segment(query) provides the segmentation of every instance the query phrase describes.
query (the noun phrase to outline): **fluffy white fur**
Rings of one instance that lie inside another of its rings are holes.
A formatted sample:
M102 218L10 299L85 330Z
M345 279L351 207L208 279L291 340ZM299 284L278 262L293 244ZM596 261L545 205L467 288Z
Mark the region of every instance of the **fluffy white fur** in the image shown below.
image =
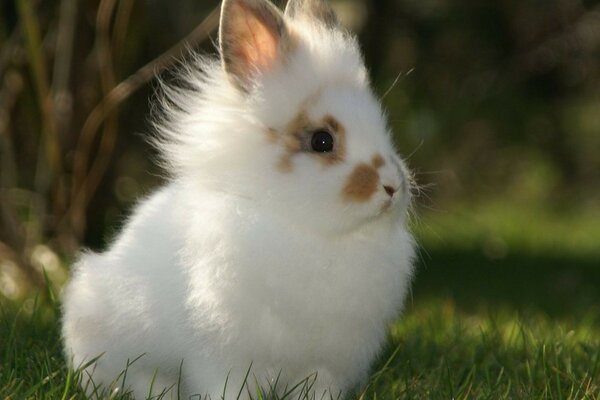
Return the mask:
M251 363L250 383L267 387L279 377L279 386L292 385L317 372L315 392L346 393L366 378L369 367L384 342L387 325L399 313L410 279L414 243L403 225L409 198L407 173L392 144L380 106L372 94L355 39L306 15L285 16L285 22L298 42L280 63L256 74L248 91L240 90L218 61L200 59L184 68L185 89L166 88L158 142L172 178L170 183L139 203L120 235L104 254L83 253L64 292L63 334L67 356L75 368L100 355L99 361L86 369L95 384L111 385L131 360L125 384L138 399L147 397L152 380L154 395L167 389L173 398L197 394L220 398L228 378L226 399L235 398ZM293 157L293 169L285 173L276 167L285 150L280 144L268 139L267 130L282 132L301 110L317 120L330 113L346 128L347 147L344 162L326 167L312 155L300 154ZM398 188L391 208L381 211L389 196L382 187L366 202L345 202L340 193L356 164L369 162L374 154L381 154L387 163L379 170L381 182ZM228 0L232 2L258 2L267 0Z

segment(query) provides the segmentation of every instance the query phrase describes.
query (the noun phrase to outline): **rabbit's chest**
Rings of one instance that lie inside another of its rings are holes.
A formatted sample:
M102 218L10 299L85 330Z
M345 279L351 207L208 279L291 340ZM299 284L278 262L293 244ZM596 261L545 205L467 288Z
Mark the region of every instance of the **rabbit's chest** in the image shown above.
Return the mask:
M237 248L230 253L228 263L235 266L232 293L243 294L239 301L255 303L257 309L266 310L278 318L303 323L330 318L371 319L373 312L380 313L391 304L396 303L401 281L405 278L403 270L399 264L402 259L395 256L393 246L378 246L372 242L358 240L337 242L300 233L289 229L283 229L265 224L260 234L237 238ZM253 293L246 293L250 287Z
M220 227L205 235L195 235L202 239L188 244L194 261L191 267L189 300L201 326L208 324L216 329L236 326L243 336L262 338L269 347L282 342L282 349L289 345L289 341L306 341L308 347L315 337L333 347L340 336L365 335L365 330L380 329L394 316L400 307L410 273L411 247L404 237L385 234L337 240L308 233L275 219L261 217L253 218L251 212L242 209L245 218L240 218L240 212L215 212L203 214L202 226Z
M316 241L294 237L292 232L289 236L277 235L268 238L272 249L263 248L254 253L254 257L237 259L233 254L230 262L239 262L242 272L238 272L231 288L223 296L229 321L239 334L237 342L244 351L251 351L246 357L259 362L262 356L268 365L271 353L285 358L280 361L289 368L298 363L302 365L315 363L315 367L322 364L343 366L354 365L358 362L357 357L362 357L366 345L374 347L383 340L386 324L397 312L404 293L402 268L394 263L394 258L378 249L359 242L338 247L330 243L328 247ZM240 256L254 241L250 240L238 248Z
M299 377L314 368L326 365L344 375L349 365L359 366L371 358L385 336L386 326L400 308L410 274L411 246L407 237L371 236L354 240L333 240L309 234L270 219L235 218L214 213L204 220L203 226L217 226L221 229L203 237L201 241L193 242L189 253L196 256L190 270L188 304L200 343L215 343L229 355L232 364L250 360L257 366L262 365L272 367L278 372L282 366Z

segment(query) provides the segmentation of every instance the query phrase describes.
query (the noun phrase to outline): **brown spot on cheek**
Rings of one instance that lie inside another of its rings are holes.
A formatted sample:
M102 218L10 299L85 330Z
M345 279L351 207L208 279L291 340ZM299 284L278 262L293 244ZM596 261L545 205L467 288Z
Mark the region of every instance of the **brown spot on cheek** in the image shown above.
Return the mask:
M357 165L349 176L343 189L342 192L343 197L347 200L355 202L365 202L369 200L377 190L380 180L379 175L375 168L365 163L362 163Z
M376 169L378 169L384 165L385 165L385 161L381 155L379 154L375 154L372 159L372 166Z

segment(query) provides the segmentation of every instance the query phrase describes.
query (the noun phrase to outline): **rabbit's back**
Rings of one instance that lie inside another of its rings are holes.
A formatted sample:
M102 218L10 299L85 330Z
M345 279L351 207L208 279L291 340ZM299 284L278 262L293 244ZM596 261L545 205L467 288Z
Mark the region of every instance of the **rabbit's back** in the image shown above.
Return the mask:
M63 292L63 334L67 356L73 367L77 368L99 356L98 362L87 371L93 371L92 379L96 382L109 383L117 379L124 370L128 368L129 382L135 382L134 371L144 371L144 365L153 366L145 371L151 379L153 371L160 364L162 372L176 376L180 361L182 333L185 328L182 305L184 283L175 260L177 244L177 234L172 213L173 187L167 186L140 203L127 223L123 231L107 251L103 253L84 253L74 267L73 276ZM146 389L150 381L144 378ZM126 367L135 360L132 367Z

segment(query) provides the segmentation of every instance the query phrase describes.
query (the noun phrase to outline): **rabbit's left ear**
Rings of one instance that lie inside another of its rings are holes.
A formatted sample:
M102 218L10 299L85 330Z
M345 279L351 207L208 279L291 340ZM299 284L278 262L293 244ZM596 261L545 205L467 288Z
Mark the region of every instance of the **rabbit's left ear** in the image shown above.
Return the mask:
M225 70L238 86L244 90L248 90L256 73L263 72L269 69L283 58L290 45L289 35L282 12L267 0L224 0L222 5L219 37L222 61Z

